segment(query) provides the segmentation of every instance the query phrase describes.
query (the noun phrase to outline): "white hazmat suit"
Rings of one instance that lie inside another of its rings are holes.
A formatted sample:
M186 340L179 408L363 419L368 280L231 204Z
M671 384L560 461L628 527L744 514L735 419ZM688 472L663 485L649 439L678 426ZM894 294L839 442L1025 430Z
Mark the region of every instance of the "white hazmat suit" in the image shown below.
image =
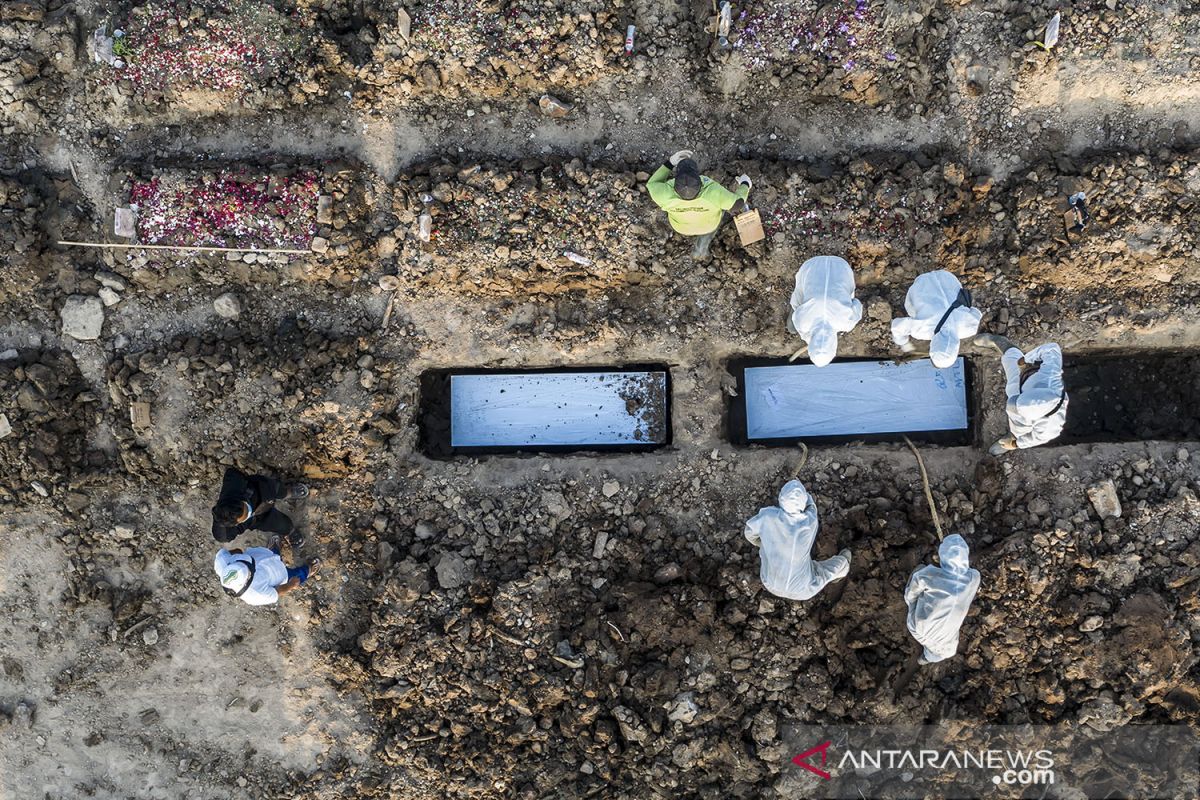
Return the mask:
M808 343L808 357L815 366L824 366L830 363L836 355L838 342L837 334L851 331L862 318L863 309L860 301L854 298L855 282L853 271L844 259L832 256L819 256L806 260L797 273L794 290L790 300L793 310L791 321L793 328Z
M240 554L234 554L225 549L219 550L214 559L214 570L220 578L223 587L240 593L240 599L251 605L268 605L276 603L278 599L277 587L289 580L286 566L279 555L269 549L261 547L250 547ZM255 567L253 575L249 568L252 561Z
M1023 353L1016 347L1009 348L1001 357L1006 378L1007 412L1011 432L1018 448L1030 448L1053 440L1062 432L1066 419L1068 400L1063 381L1063 357L1059 345L1051 343L1036 347L1028 353ZM1022 383L1019 361L1023 357L1027 365L1039 364L1036 371L1030 372Z
M817 511L802 483L796 479L785 484L779 495L779 506L762 509L746 523L744 534L751 543L760 548L760 577L765 588L777 596L795 600L807 600L815 596L829 583L845 577L849 570L849 549L821 562L813 562L811 552L818 530Z
M956 276L944 269L920 275L915 279L905 298L905 309L910 316L894 319L891 324L893 339L897 345L910 349L910 338L930 341L929 357L937 368L947 368L952 366L957 357L961 340L976 335L983 313L970 305L970 297Z
M965 540L959 534L952 534L943 540L939 548L940 566L923 566L913 573L905 589L905 601L908 606L907 627L912 636L924 647L923 658L929 663L945 660L956 654L959 640L959 631L980 585L981 576L978 571L969 567L969 549Z

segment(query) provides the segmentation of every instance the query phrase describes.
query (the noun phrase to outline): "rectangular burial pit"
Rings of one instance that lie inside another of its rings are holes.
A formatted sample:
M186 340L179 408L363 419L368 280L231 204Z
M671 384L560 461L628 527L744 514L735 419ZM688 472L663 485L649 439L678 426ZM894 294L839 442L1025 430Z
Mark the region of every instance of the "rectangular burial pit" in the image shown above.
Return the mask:
M731 362L728 368L737 380L738 396L731 400L728 419L730 440L736 444L793 445L800 441L833 444L855 441L899 441L906 435L913 440L946 445L971 444L973 419L969 367L961 356L949 369L938 369L927 358L905 363L867 359L841 360L821 368L801 361L790 365L785 359L742 359Z
M665 446L671 442L669 372L664 365L626 367L527 369L456 369L427 371L422 377L421 444L425 453L436 458L458 455L534 452L644 452Z
M1057 444L1154 440L1200 440L1200 352L1148 353L1129 352L1120 354L1104 354L1081 356L1067 355L1064 359L1064 383L1069 396L1066 424Z

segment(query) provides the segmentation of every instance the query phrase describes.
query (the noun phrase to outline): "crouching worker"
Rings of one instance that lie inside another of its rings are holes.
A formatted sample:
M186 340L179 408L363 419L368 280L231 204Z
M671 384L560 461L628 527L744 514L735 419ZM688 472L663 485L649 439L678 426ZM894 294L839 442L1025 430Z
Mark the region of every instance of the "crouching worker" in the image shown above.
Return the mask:
M286 485L279 480L259 475L249 475L235 468L228 468L225 472L218 501L212 509L212 536L218 542L227 543L248 530L260 530L287 537L293 548L301 547L303 540L290 518L274 506L277 501L303 498L308 495L308 487L303 484Z
M843 259L832 256L817 256L804 262L796 276L795 287L790 301L793 311L790 320L791 326L806 341L809 360L817 367L828 365L837 354L838 334L851 331L862 318L863 309L860 301L854 298L855 281L851 266Z
M317 566L316 560L296 568L288 568L279 554L277 537L272 537L272 548L252 547L244 551L240 549L222 549L217 552L214 562L214 568L226 593L251 605L268 605L276 603L279 597L288 593L304 583Z
M707 259L711 243L722 223L729 218L731 209L741 210L753 183L745 173L737 178L739 186L735 194L706 176L702 176L690 150L680 150L652 174L647 184L647 189L652 200L667 213L671 229L685 236L695 237L692 255L697 260Z
M944 269L918 275L906 295L904 308L910 317L893 319L891 326L894 341L907 353L915 352L910 339L929 340L929 357L935 366L942 369L951 367L957 358L961 341L976 334L982 317L982 312L973 307L970 293L965 290L956 276Z
M924 649L917 663L926 664L949 659L956 654L959 641L959 631L980 585L981 576L978 571L969 567L969 547L961 535L953 534L944 539L939 547L940 566L923 566L913 573L906 587L904 596L908 609L907 626L910 633Z
M847 548L831 558L818 562L812 560L811 552L818 530L817 510L802 482L792 479L781 488L777 507L763 508L745 524L744 535L751 543L760 548L760 577L765 589L778 596L801 601L811 599L830 583L844 578L849 572L851 552Z
M1068 399L1063 380L1063 356L1060 346L1054 343L1043 344L1025 354L1006 338L992 334L984 334L979 339L994 346L1002 353L1002 365L1006 376L1007 414L1011 433L994 443L988 452L997 456L1014 449L1025 449L1047 443L1060 435L1066 423Z

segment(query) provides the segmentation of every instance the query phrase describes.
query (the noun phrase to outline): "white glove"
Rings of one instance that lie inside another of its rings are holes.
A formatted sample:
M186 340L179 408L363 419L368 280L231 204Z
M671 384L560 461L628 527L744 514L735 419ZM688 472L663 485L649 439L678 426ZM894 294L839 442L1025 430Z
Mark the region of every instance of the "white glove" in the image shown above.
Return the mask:
M743 184L749 188L752 188L752 182L750 178L747 174L742 174L737 177L736 180L739 184Z
M669 162L672 167L676 167L683 160L693 158L694 154L693 151L685 149L676 152L669 158Z

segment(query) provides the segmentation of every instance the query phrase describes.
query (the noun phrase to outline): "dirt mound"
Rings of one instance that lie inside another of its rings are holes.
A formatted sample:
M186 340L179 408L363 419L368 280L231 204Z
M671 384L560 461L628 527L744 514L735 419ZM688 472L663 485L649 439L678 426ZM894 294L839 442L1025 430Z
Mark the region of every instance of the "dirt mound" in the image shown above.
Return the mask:
M344 477L352 471L367 469L372 452L384 447L400 427L392 415L397 405L388 380L395 366L387 360L376 360L367 339L314 329L305 320L291 317L261 338L252 338L233 327L201 336L176 336L158 347L119 358L108 366L108 384L114 411L113 425L125 467L131 473L147 477L167 470L189 475L219 474L220 465L236 462L248 470L258 466L244 461L245 454L260 453L270 460L261 466L269 472L318 478ZM153 423L149 430L134 429L125 410L134 402L150 403Z
M103 464L105 460L103 454L90 448L89 439L99 407L99 400L84 381L76 363L69 354L61 351L9 350L0 360L0 413L4 414L10 429L0 440L0 462L5 463L3 500L12 501L16 492L24 493L32 481L38 481L44 492L62 481Z

